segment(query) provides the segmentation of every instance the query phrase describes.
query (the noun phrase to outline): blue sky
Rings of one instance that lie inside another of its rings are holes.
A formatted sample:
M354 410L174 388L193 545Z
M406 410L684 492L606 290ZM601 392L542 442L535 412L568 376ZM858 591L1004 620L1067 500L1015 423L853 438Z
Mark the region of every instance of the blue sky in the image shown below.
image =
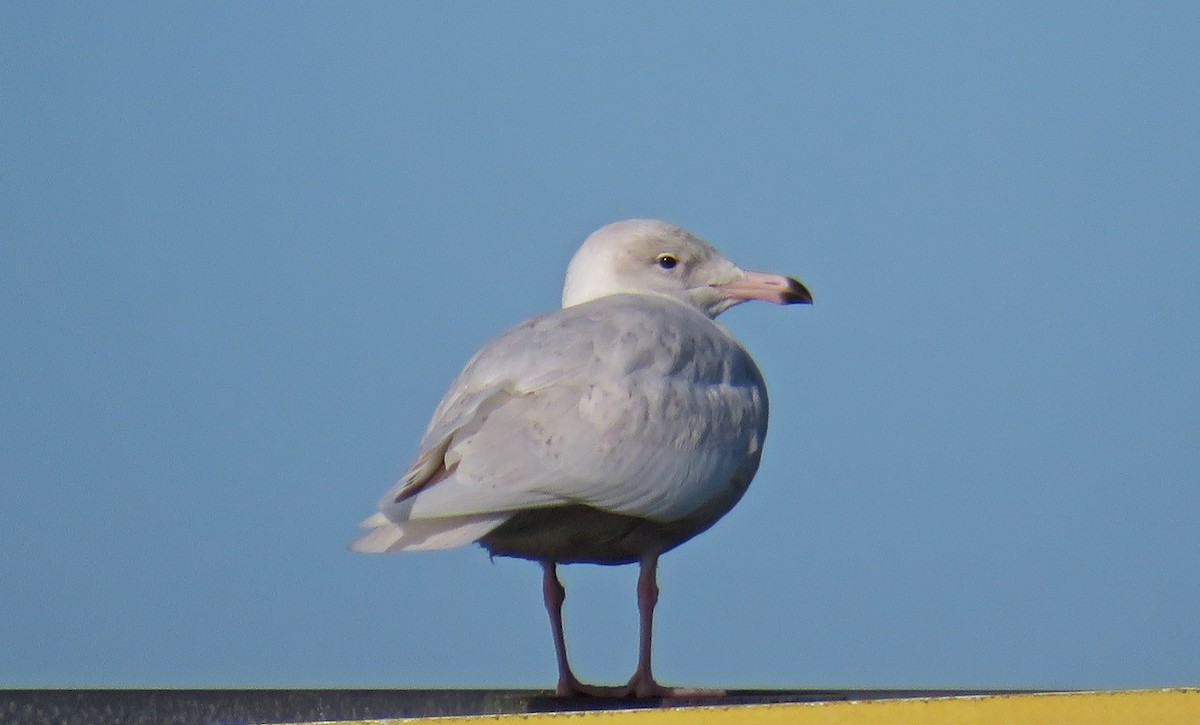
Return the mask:
M662 559L656 671L667 684L743 687L1146 687L1200 683L1200 525L1200 294L1200 6L1193 3L896 3L893 4L9 3L0 12L0 346L0 684L139 686L552 686L555 669L536 566L467 550L375 557L347 552L358 522L407 464L435 403L472 351L512 323L557 304L564 264L588 232L617 218L662 217L707 237L742 267L796 274L814 290L813 309L744 305L721 319L754 353L770 385L773 415L763 465L745 500L715 528ZM635 666L634 568L565 568L568 642L581 677L622 682Z

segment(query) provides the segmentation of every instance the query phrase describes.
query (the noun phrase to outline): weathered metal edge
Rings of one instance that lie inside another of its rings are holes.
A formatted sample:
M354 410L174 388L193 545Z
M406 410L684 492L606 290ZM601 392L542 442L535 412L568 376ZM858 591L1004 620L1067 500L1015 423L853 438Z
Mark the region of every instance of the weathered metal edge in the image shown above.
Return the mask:
M219 689L180 688L154 689L93 688L49 688L45 689L0 689L0 722L10 725L111 725L241 725L327 721L351 721L458 716L490 716L508 714L698 706L719 706L902 699L1033 692L1017 690L863 690L843 689L735 690L722 697L677 698L658 701L615 700L583 698L563 699L541 690L443 689Z

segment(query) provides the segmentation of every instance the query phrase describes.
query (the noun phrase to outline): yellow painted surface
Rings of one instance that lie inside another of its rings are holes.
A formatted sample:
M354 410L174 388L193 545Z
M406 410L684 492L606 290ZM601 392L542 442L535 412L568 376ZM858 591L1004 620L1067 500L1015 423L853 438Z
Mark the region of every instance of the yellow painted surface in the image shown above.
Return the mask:
M698 725L901 725L1097 725L1139 723L1158 725L1200 725L1200 689L1196 688L1177 689L977 696L938 698L673 708L406 719L343 721L336 725L399 725L403 723L443 723L450 725L498 724L567 725Z

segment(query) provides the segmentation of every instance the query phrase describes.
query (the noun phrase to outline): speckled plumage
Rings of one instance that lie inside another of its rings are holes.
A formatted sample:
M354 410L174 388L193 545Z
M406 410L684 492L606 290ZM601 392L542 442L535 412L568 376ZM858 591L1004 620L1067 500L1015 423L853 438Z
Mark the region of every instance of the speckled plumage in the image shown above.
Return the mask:
M792 278L741 271L709 245L680 228L657 221L633 220L606 226L587 239L568 267L562 309L542 314L514 326L480 349L464 368L435 411L411 466L379 503L379 512L363 523L370 530L352 544L354 550L372 552L447 548L478 541L492 554L539 560L546 567L546 589L560 663L560 693L581 690L566 664L561 628L561 588L553 574L555 563L640 563L652 582L658 556L711 526L741 498L759 466L769 407L763 378L748 352L712 318L748 298L783 303L812 302L808 290ZM636 695L660 691L649 672L649 604L644 614L644 660L629 688ZM645 605L650 589L639 584L639 600Z

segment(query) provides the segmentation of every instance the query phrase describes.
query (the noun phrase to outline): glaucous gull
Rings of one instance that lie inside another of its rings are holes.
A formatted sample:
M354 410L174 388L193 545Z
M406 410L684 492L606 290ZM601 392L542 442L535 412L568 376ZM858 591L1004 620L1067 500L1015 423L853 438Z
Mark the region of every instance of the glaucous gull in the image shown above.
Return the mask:
M474 355L436 408L413 463L362 526L370 530L351 545L358 552L382 552L442 549L478 542L491 554L540 561L559 670L557 693L649 697L687 694L698 691L659 686L651 671L652 616L657 597L656 570L659 556L710 527L740 500L760 464L769 405L763 378L748 352L712 318L751 298L782 304L812 303L809 289L792 277L742 271L707 243L679 227L655 220L629 220L607 225L588 237L568 265L561 309L538 315L504 332ZM639 662L635 673L624 687L598 687L581 684L568 664L562 625L563 590L555 566L572 563L621 564L640 563L637 594L640 616Z

